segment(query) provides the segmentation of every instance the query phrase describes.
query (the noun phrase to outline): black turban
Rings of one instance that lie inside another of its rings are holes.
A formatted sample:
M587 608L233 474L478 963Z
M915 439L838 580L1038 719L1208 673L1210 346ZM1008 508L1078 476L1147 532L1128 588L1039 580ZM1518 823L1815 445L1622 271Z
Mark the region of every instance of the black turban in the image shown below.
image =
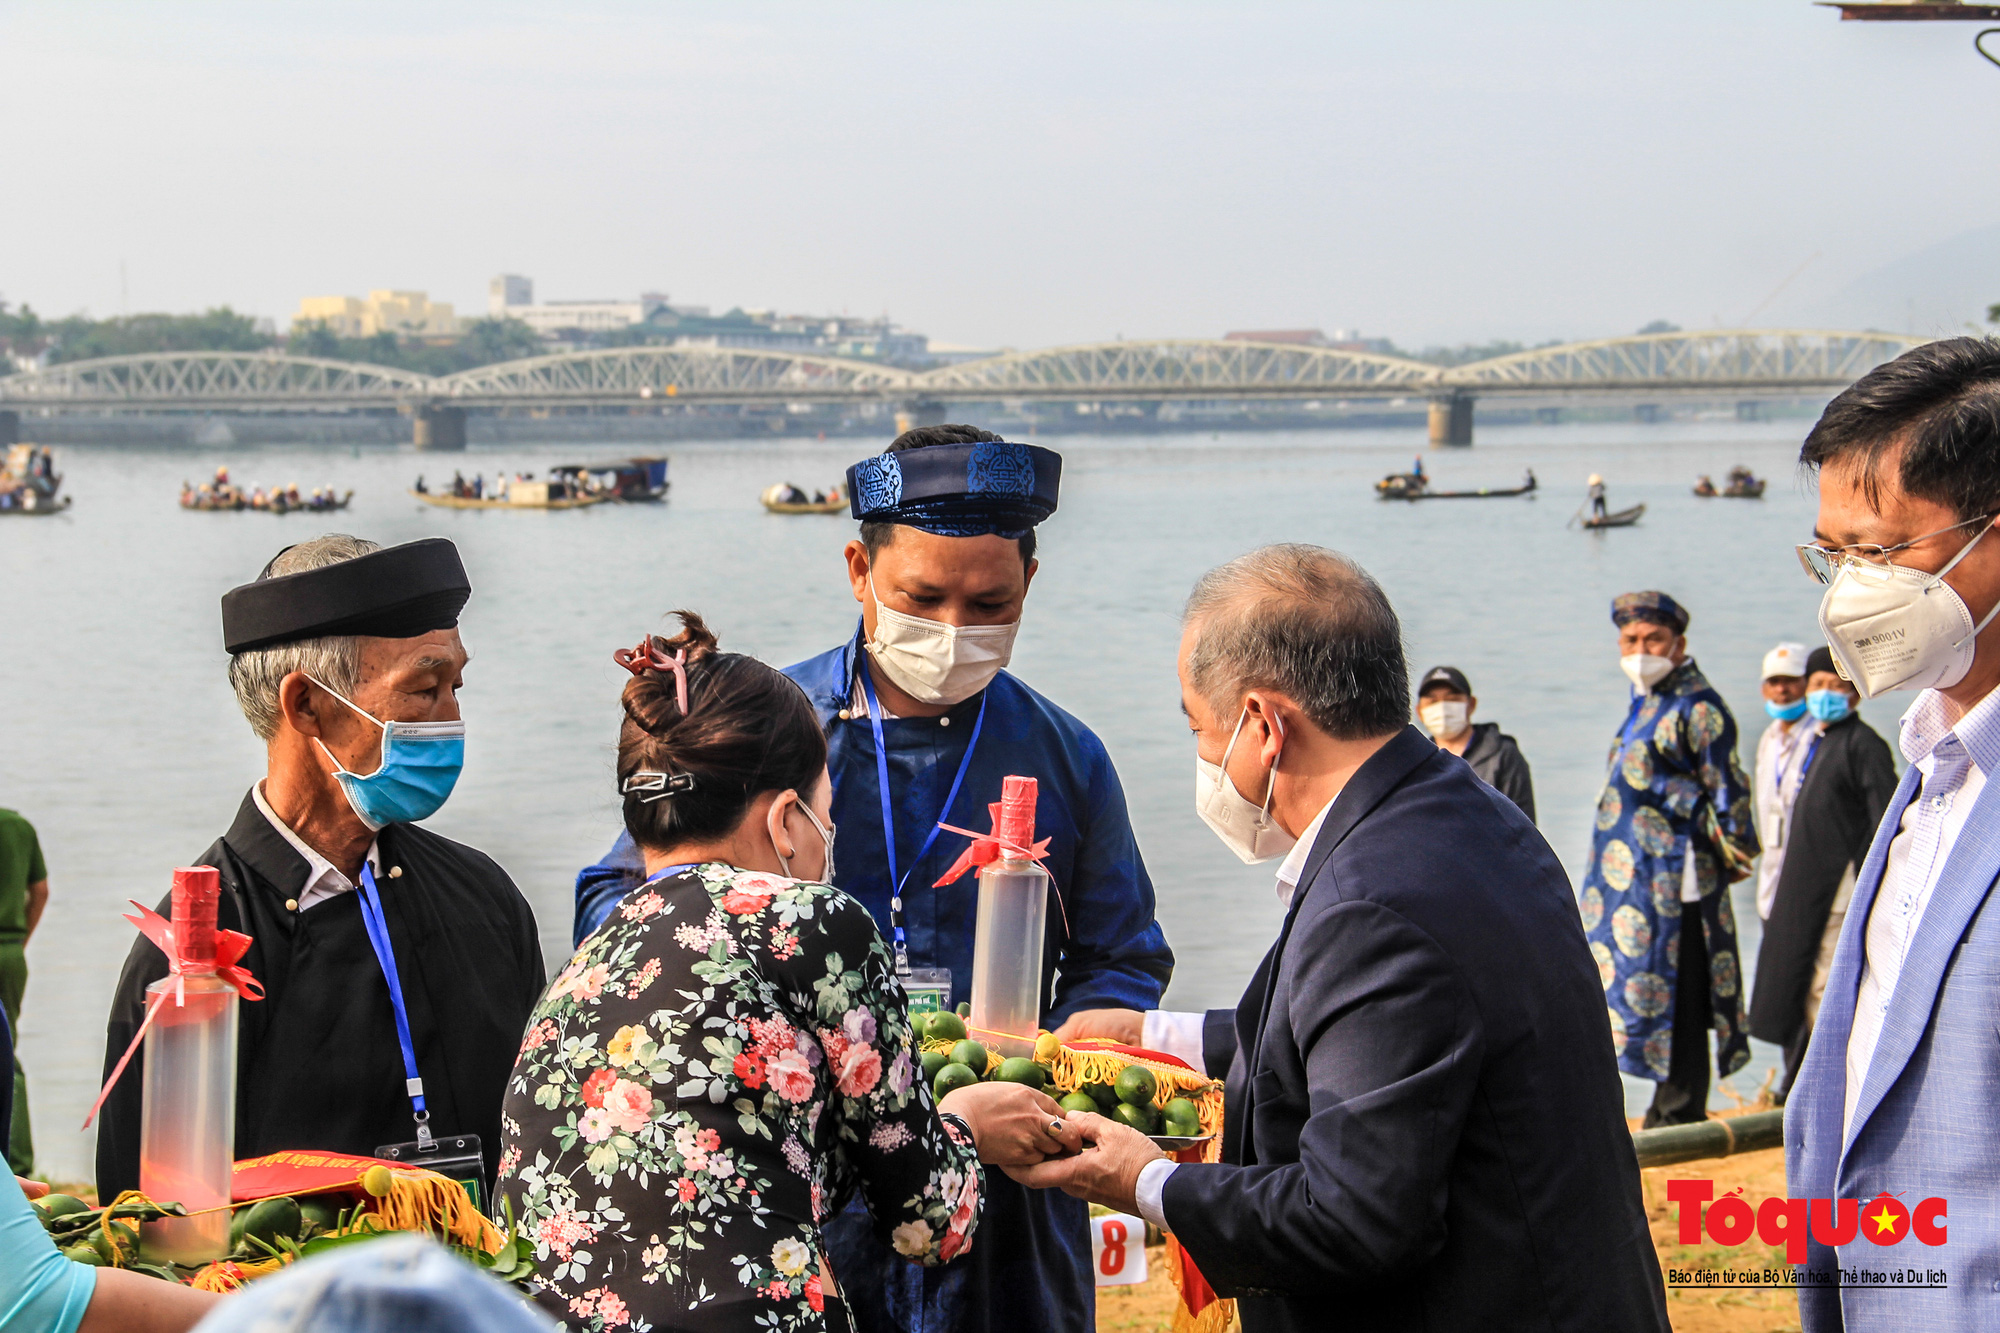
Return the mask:
M430 538L395 546L319 568L273 577L267 571L253 582L232 589L221 598L225 651L234 654L322 636L359 636L407 638L455 626L472 589L455 545L445 538Z

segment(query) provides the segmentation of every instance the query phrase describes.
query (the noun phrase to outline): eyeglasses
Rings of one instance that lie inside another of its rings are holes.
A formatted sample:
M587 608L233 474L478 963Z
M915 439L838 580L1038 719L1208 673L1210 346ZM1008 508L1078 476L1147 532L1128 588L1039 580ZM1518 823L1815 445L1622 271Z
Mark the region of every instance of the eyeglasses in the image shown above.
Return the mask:
M1861 543L1831 549L1816 543L1797 544L1796 549L1801 564L1809 576L1822 585L1831 584L1844 564L1855 561L1880 568L1895 568L1888 557L1895 553L1913 548L1934 537L1972 526L1991 522L1996 516L1989 514L1958 523L1892 546Z

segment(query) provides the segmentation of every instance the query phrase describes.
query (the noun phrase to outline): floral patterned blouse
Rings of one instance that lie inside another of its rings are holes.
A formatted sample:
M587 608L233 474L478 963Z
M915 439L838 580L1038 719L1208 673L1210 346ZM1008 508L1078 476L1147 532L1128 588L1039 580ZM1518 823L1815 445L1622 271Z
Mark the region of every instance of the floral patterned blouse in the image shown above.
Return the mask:
M916 1264L938 1265L967 1250L980 1213L981 1172L970 1136L935 1111L887 949L866 909L834 887L706 863L643 884L580 948L537 1005L507 1090L498 1186L536 1246L544 1306L574 1329L811 1331L850 1326L826 1276L819 1227L859 1188L883 1235Z

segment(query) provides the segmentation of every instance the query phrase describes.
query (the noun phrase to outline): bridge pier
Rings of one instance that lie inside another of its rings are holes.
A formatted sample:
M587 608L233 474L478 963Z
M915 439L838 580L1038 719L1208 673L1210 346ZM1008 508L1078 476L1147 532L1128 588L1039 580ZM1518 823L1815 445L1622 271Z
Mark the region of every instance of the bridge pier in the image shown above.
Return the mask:
M1736 405L1736 416L1739 421L1754 422L1764 420L1763 405L1761 400L1740 400Z
M0 450L19 442L20 436L20 414L13 410L0 410Z
M1473 443L1474 395L1463 391L1457 391L1431 399L1429 406L1429 442L1435 445L1469 446Z
M413 437L414 447L421 451L464 451L467 442L466 409L461 407L426 404L417 407L414 414Z
M946 405L940 400L929 398L919 398L906 401L895 415L895 430L898 435L918 427L946 424Z

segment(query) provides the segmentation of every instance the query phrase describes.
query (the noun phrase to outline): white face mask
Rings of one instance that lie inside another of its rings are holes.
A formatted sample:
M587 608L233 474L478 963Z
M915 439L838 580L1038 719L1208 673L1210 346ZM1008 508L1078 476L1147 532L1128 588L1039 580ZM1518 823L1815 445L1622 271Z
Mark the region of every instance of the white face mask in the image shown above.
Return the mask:
M822 841L824 850L824 863L822 873L815 882L830 884L834 881L834 857L835 827L823 824L803 799L798 799L795 805L819 835ZM796 879L792 872L790 859L778 851L775 836L772 840L772 849L778 860L783 874L787 878ZM795 844L795 854L798 849Z
M1246 864L1256 864L1287 854L1297 839L1270 820L1269 809L1275 786L1277 764L1273 764L1262 807L1242 796L1226 773L1226 764L1247 718L1247 708L1242 713L1220 764L1208 763L1197 754L1195 802L1198 814L1216 835ZM1273 716L1272 721L1282 742L1283 725Z
M1675 669L1676 663L1670 658L1650 654L1638 653L1621 657L1620 666L1637 689L1648 692Z
M1438 700L1422 704L1418 710L1421 722L1435 739L1452 739L1463 733L1469 727L1469 705L1462 701Z
M1020 621L999 625L958 627L886 608L876 593L870 576L870 592L877 610L876 628L866 645L872 659L895 685L925 704L954 705L979 692L1008 664Z
M1864 698L1874 698L1889 691L1948 688L1963 679L1975 659L1975 636L2000 613L2000 602L1976 626L1967 605L1943 579L1989 530L1991 524L1972 539L1936 574L1855 560L1844 561L1822 599L1818 620L1833 657Z

